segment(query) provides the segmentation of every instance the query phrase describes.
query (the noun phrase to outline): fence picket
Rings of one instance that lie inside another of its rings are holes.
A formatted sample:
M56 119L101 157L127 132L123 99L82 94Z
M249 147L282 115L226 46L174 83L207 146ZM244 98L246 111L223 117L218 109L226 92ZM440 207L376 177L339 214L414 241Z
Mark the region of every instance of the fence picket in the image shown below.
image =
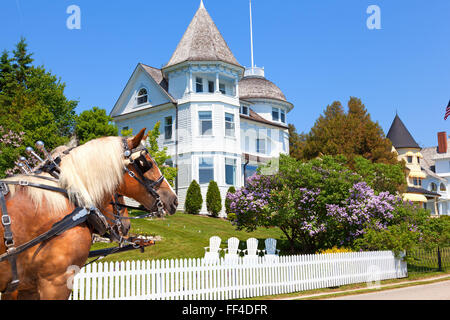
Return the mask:
M174 300L235 299L302 291L320 288L341 286L352 283L360 283L408 276L406 262L399 260L391 251L379 251L377 252L357 252L310 255L282 256L272 261L261 258L246 260L242 258L234 260L225 260L221 258L215 262L207 262L203 259L184 259L133 261L94 263L83 268L74 278L73 290L70 299L75 300L138 299L169 299Z

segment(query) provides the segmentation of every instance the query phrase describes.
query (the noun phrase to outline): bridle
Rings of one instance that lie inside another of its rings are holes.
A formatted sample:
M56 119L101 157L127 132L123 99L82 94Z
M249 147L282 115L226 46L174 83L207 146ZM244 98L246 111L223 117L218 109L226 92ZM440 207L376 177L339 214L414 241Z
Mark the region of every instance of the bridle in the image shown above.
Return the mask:
M124 148L124 157L128 160L135 170L137 174L130 170L125 165L124 168L125 172L139 183L155 198L155 202L154 207L156 207L156 210L149 210L151 211L144 210L142 211L146 211L150 214L155 214L159 217L164 216L164 205L157 191L161 185L165 178L162 174L156 181L150 179L145 176L145 173L152 169L154 161L146 147L142 145L134 149L129 150L127 139L122 140ZM139 151L140 155L136 158L133 159L132 156ZM148 161L146 156L150 157L152 161ZM142 209L128 206L127 207L134 209ZM125 206L119 203L118 206Z

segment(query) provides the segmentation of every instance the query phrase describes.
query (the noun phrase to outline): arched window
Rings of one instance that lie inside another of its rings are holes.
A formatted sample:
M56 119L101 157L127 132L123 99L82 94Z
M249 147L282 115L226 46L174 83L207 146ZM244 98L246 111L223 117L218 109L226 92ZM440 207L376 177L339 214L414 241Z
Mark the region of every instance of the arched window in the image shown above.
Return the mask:
M436 183L432 182L430 185L430 189L431 191L436 192L437 191L437 187Z
M446 189L446 188L444 184L442 182L440 185L440 191L444 191L445 193Z
M143 88L141 88L138 93L137 98L137 105L141 105L147 103L148 101L148 94L147 89Z

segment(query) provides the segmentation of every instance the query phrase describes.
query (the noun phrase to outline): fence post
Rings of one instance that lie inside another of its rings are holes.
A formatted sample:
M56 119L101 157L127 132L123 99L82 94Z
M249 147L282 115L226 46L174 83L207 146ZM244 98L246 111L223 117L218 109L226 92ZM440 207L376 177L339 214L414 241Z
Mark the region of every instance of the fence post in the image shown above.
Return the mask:
M438 267L438 271L442 271L442 265L441 256L440 249L441 248L437 247L437 251Z

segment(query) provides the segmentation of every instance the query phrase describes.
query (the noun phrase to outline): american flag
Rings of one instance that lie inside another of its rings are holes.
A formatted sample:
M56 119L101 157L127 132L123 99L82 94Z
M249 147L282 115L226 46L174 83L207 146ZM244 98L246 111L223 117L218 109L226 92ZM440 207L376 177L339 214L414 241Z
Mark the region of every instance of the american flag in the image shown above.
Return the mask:
M447 119L450 115L450 100L449 103L446 109L445 116L444 115L444 120L448 120Z

